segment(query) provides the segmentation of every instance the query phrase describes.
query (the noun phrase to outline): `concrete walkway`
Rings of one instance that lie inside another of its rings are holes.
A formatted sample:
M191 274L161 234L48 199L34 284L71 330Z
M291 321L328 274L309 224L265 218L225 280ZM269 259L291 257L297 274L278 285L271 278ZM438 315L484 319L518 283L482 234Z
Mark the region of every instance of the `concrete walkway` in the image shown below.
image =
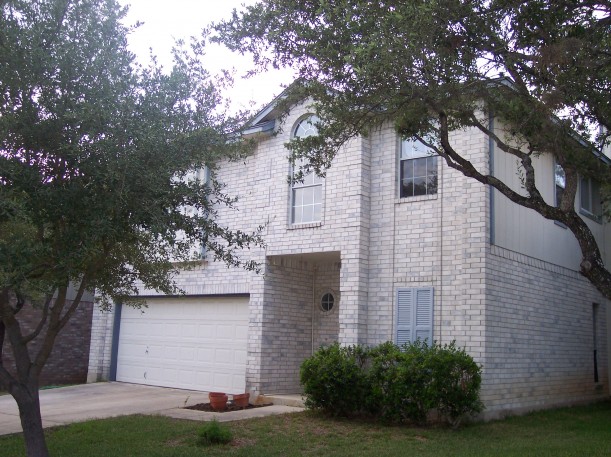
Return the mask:
M208 402L208 394L204 392L112 382L79 385L40 391L41 409L44 428L89 420L135 414L165 415L173 418L206 421L215 417L220 421L231 421L301 411L303 408L278 404L268 407L224 413L209 413L182 409L186 406ZM11 395L2 395L0 399L0 435L22 432L17 405Z

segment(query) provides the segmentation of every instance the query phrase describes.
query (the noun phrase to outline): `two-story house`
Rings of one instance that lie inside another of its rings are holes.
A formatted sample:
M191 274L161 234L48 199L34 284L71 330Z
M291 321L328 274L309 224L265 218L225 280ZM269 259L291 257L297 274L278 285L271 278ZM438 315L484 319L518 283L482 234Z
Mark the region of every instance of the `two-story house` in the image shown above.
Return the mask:
M230 194L238 195L237 211L222 210L220 221L235 229L253 230L264 223L266 247L245 252L264 267L260 275L204 259L198 268L182 273L177 280L187 295L170 297L143 290L149 305L144 311L118 306L113 313L94 313L89 372L90 381L105 379L200 390L270 394L300 392L299 364L320 346L337 340L343 344L374 344L390 340L400 343L425 337L441 343L457 342L483 366L482 398L490 416L609 396L608 330L609 302L578 273L580 257L577 243L567 229L509 201L505 197L448 167L443 161L409 141L401 141L391 126L373 131L367 138L355 138L341 148L325 178L308 175L299 183L287 179L292 173L285 144L292 137L316 134L307 104L295 106L280 128L273 102L256 117L247 134L258 139L256 151L243 161L223 164L218 175ZM497 150L484 134L474 130L453 132L453 145L481 170L489 170L520 188L516 161ZM594 186L583 182L579 201L605 255L607 265L611 265L611 230L598 216L592 197ZM541 157L536 164L544 197L552 203L563 185L562 174L550 158Z

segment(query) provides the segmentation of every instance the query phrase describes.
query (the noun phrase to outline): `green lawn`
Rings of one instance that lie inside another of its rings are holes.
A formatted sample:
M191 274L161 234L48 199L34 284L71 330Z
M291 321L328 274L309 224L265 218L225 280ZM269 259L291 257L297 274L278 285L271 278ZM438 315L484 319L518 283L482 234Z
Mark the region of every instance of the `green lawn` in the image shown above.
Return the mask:
M611 401L590 406L562 409L512 418L502 421L469 425L456 431L439 428L422 429L403 426L386 426L374 423L327 419L310 413L304 413L256 419L228 424L234 435L232 444L203 448L195 444L196 430L202 423L175 420L162 417L138 416L93 421L48 430L47 435L51 454L56 457L83 456L95 457L154 456L369 456L496 456L554 456L611 456ZM24 456L22 438L18 436L0 438L0 456Z

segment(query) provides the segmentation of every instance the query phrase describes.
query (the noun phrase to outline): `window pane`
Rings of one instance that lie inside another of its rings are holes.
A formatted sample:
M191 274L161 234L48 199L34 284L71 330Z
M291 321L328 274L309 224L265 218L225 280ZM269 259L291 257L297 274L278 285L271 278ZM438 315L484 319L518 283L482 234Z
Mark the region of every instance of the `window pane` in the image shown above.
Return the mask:
M300 189L294 189L293 194L293 206L303 206L303 189L299 188Z
M421 195L429 195L437 193L438 180L437 177L437 156L429 157L401 161L401 182L400 197L407 197Z
M417 177L413 179L414 192L413 196L425 195L427 194L426 189L426 178L424 177Z
M437 172L437 156L432 156L434 157L428 157L427 160L427 165L428 173L430 174L434 173L436 176Z
M292 209L292 219L293 223L301 223L302 216L301 209L302 208L301 206L295 207L295 205Z
M319 204L322 203L322 185L319 185L314 187L314 202Z
M402 179L401 192L401 197L410 197L414 195L413 184L413 179L404 179L403 181Z
M303 207L302 218L301 222L305 223L314 221L313 220L313 205L307 205Z
M591 198L590 191L589 180L585 178L580 178L580 196L581 208L589 212L592 212L591 203L590 196Z
M600 185L594 181L590 181L591 185L591 197L592 213L597 216L602 216L602 207L600 189Z
M559 207L562 197L566 184L566 180L565 173L562 167L556 163L554 172L555 174L555 200L554 204Z
M427 179L427 194L432 195L437 193L438 185L437 173L435 171L435 173L428 176Z
M320 220L322 196L322 185L324 178L320 177L313 172L307 173L303 173L303 166L307 163L307 159L298 159L293 166L293 176L300 171L304 174L301 181L292 183L292 196L291 223L306 223ZM315 124L319 119L315 116L310 116L299 121L294 130L294 137L303 138L318 134Z
M294 136L302 138L314 135L318 133L316 128L314 124L320 120L315 116L311 116L300 121L298 125L296 126Z
M309 187L309 188L304 189L304 199L303 203L305 207L305 205L310 205L314 204L314 196L315 192L313 187Z
M322 205L320 204L315 204L313 208L313 212L312 221L316 221L317 222L321 220L321 213Z
M314 182L314 177L313 173L307 173L309 174L304 174L303 185L312 185Z
M437 156L427 158L427 176L428 180L427 185L427 194L431 195L437 193L438 183L437 160Z
M297 188L293 190L293 205L291 217L292 219L292 223L304 223L320 221L321 217L322 199L322 185L318 185L314 186Z
M405 160L401 162L401 179L403 180L408 179L413 177L413 160Z
M427 174L427 159L425 158L419 158L421 159L417 159L413 160L414 166L413 170L414 177L425 177Z
M404 140L401 146L401 159L411 159L423 157L426 157L432 154L434 152L428 148L418 141Z
M558 164L556 164L555 167L555 185L564 189L566 184L566 180L565 173L562 167Z

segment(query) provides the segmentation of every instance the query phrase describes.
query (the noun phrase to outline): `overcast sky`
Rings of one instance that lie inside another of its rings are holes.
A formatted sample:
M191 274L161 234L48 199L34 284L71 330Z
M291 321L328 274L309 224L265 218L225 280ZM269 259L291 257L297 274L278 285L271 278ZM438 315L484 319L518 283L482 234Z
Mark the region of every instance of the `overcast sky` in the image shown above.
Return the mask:
M242 4L255 4L255 0L120 0L121 4L130 5L130 11L126 20L131 24L141 20L144 24L129 37L129 47L143 63L147 61L150 47L164 66L171 67L171 49L175 39L184 39L188 41L189 36L198 36L205 25L228 17L234 8L240 9ZM249 101L253 100L259 107L269 102L282 91L282 84L288 84L293 80L290 71L266 73L247 80L236 78L235 88L229 93L235 107L246 107ZM207 55L209 59L206 65L211 72L217 72L224 68L236 67L240 76L253 67L250 58L234 54L222 46L212 45L208 49Z

